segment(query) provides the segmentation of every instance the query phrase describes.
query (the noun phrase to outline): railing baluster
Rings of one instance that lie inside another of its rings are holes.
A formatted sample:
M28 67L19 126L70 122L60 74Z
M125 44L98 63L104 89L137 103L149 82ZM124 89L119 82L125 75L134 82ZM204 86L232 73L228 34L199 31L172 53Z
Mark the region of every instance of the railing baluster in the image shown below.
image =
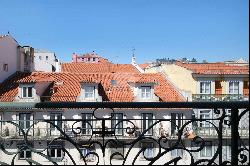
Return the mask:
M238 141L239 135L238 131L239 117L239 110L237 108L233 108L231 112L231 164L234 165L238 165Z

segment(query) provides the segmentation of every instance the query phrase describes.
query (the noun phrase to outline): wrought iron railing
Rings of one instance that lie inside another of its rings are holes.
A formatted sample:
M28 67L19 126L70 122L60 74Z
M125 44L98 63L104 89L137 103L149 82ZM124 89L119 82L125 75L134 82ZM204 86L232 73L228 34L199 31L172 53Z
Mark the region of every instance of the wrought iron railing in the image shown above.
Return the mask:
M55 109L54 111L64 110L66 112L76 109L82 110L83 112L92 110L92 119L60 119L56 120L46 119L38 119L30 120L24 127L22 122L28 121L13 121L6 119L1 121L0 153L6 160L0 160L0 164L20 164L20 160L28 162L30 164L45 164L49 162L56 164L121 164L125 165L142 164L186 164L190 165L234 164L240 164L247 165L249 161L249 107L248 102L180 102L166 103L162 102L158 103L111 103L107 102L97 103L65 102L61 103L53 102L36 103L28 106L27 102L24 108L20 108L20 103L7 104L5 105L0 103L1 112L14 110L34 112L39 111L47 112L48 110ZM215 116L207 119L201 118L199 114L195 117L185 117L185 119L180 119L183 123L177 123L175 118L154 118L145 120L153 120L146 127L138 124L143 123L143 118L123 118L112 124L114 113L119 113L120 110L127 110L131 112L145 110L157 113L163 111L167 112L172 111L176 112L184 110L193 112L206 109L211 110ZM98 111L108 112L110 116L98 117ZM203 122L210 127L203 127L198 125ZM227 114L229 109L231 114Z
M249 100L249 96L248 95L238 94L193 94L192 96L192 100L195 101L204 101L202 102L211 101L245 101Z

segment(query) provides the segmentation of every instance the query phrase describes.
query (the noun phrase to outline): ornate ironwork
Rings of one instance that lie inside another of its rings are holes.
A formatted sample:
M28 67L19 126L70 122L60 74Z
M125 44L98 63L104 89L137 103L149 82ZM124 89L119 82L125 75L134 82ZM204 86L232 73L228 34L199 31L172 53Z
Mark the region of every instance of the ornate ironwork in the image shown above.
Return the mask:
M249 107L248 102L188 102L186 103L37 103L33 109L43 109L58 108L69 109L74 108L85 109L92 109L92 119L35 119L30 121L30 125L26 128L22 126L20 121L1 121L1 126L0 153L4 154L12 159L10 163L1 159L0 164L16 164L16 158L21 156L30 164L42 164L40 160L34 159L42 158L53 164L64 163L76 165L78 160L68 149L75 149L79 153L82 163L86 165L90 164L106 164L111 165L118 162L123 165L133 165L138 164L138 161L143 160L144 164L163 164L167 165L172 164L176 165L180 164L197 165L242 164L247 165L249 161ZM153 120L147 123L147 126L138 126L138 121L142 122L143 118L123 119L115 119L115 113L119 113L120 108L138 108L150 108L153 110L156 108L187 108L195 111L201 109L208 108L213 110L214 118L207 118L205 119L198 117L179 119L184 121L182 124L176 123L176 119L170 118L148 118L144 120ZM217 145L210 156L200 157L208 146L208 142L216 142ZM98 117L97 112L104 109L108 109L110 114L108 117ZM225 146L231 147L231 156L225 157L224 152ZM29 158L29 153L36 154L36 157ZM173 130L169 127L164 126L166 123L171 124ZM11 126L17 130L10 131ZM67 143L71 148L64 147ZM231 110L231 114L228 114L228 110ZM206 128L200 125L206 124ZM45 128L37 127L39 126L46 126ZM241 122L241 128L238 127ZM106 124L110 124L109 128ZM228 141L228 145L224 144ZM102 151L95 151L98 149Z

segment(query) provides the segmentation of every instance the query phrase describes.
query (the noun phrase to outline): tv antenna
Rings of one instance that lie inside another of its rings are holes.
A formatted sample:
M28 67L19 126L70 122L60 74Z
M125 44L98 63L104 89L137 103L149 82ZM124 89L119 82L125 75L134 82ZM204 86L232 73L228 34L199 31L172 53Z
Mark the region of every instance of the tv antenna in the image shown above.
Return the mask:
M135 50L134 46L131 51L132 51L132 54L134 58L135 52L136 48Z

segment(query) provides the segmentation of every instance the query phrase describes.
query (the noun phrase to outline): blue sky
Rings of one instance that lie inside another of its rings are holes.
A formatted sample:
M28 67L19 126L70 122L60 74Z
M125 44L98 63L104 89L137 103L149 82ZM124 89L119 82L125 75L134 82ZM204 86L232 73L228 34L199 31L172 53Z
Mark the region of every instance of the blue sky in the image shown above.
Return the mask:
M154 60L157 58L195 58L199 61L205 59L211 62L229 60L235 60L241 57L248 58L249 52L249 0L72 0L68 1L56 0L0 0L0 34L5 34L9 31L14 38L22 45L29 45L35 48L45 49L56 53L57 57L63 61L67 62L71 61L71 56L73 52L80 54L94 51L100 55L107 58L116 63L130 63L132 54L132 49L135 48L135 53L138 63L142 63Z

